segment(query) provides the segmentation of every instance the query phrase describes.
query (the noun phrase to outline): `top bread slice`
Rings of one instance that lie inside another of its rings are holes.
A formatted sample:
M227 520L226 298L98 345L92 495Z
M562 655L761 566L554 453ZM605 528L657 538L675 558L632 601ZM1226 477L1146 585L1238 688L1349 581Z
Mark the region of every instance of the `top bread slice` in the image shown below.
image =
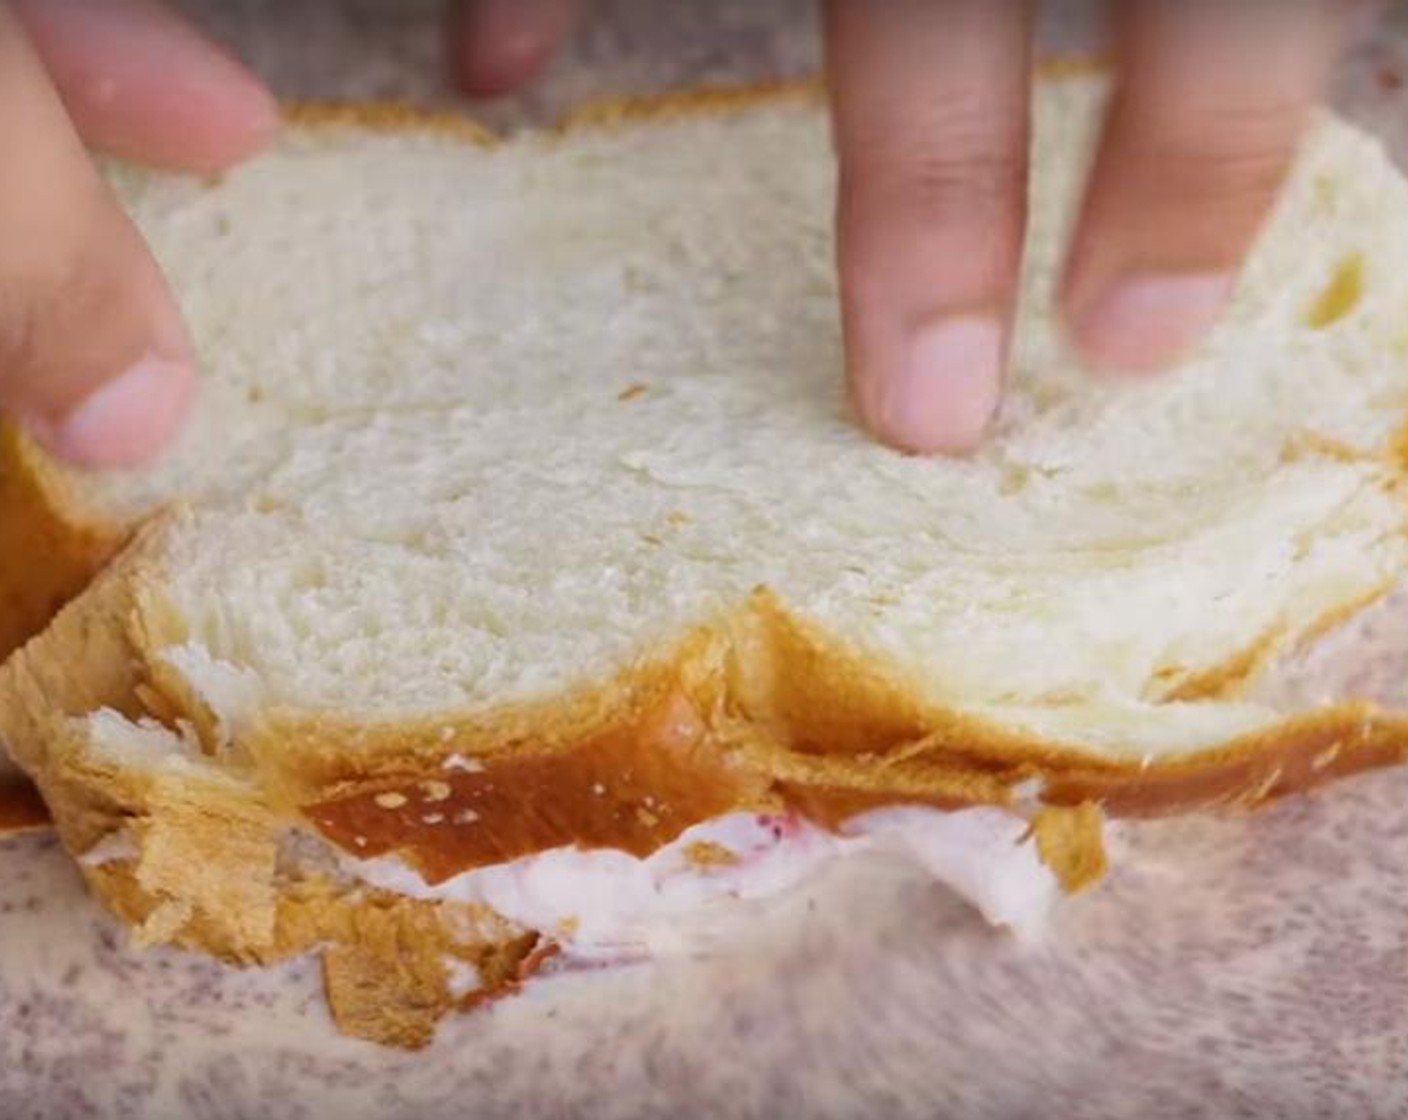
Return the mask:
M214 183L114 168L113 181L179 293L205 363L202 399L190 430L161 467L136 476L75 479L7 436L7 489L30 551L8 550L4 592L38 617L106 548L144 526L114 565L0 671L0 738L40 786L70 847L81 854L121 827L203 852L198 871L150 858L142 881L90 874L109 900L165 937L246 957L268 951L279 895L274 837L302 827L355 856L398 853L428 880L569 843L647 853L699 821L736 810L788 807L830 827L876 804L1101 806L1108 813L1155 813L1264 798L1408 753L1408 721L1354 702L1287 712L1242 694L1262 662L1316 635L1388 589L1408 559L1400 436L1408 404L1408 189L1376 142L1329 115L1319 121L1222 327L1174 372L1138 384L1093 378L1068 354L1051 311L1054 281L1106 90L1099 76L1067 73L1038 83L1030 236L1011 386L993 438L970 459L918 459L879 446L856 428L845 407L831 224L834 173L824 113L812 91L708 95L591 113L566 131L492 143L466 129L338 114L294 121L276 151ZM431 782L444 809L431 824L404 793Z

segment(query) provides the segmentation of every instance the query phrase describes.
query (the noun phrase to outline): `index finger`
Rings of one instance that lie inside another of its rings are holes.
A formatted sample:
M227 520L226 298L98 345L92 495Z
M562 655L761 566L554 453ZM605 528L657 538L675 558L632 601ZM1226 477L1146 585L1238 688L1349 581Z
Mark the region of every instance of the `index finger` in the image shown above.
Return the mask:
M1027 0L829 0L826 9L828 64L839 169L837 233L847 368L857 409L873 432L899 448L921 453L970 451L980 441L999 403L1025 227L1031 11Z

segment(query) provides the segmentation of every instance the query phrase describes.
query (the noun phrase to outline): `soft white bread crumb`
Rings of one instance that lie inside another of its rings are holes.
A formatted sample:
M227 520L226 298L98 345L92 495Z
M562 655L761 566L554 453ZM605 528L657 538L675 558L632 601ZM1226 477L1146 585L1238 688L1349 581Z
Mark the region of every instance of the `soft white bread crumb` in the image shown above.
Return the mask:
M1052 284L1103 85L1084 77L1045 84L1038 103L1027 293L1008 401L996 436L969 462L910 459L874 444L845 415L830 219L833 175L823 114L805 103L476 148L453 136L332 129L301 133L215 187L175 178L122 174L123 194L181 295L205 360L203 405L181 451L155 474L101 484L105 502L137 511L177 493L196 496L194 513L169 533L167 587L191 634L171 659L227 720L268 705L398 718L540 698L598 680L768 587L790 612L936 705L969 710L1099 752L1145 755L1208 746L1274 718L1270 709L1218 704L1162 705L1179 686L1274 636L1289 639L1389 582L1404 560L1403 512L1382 452L1402 416L1408 382L1408 192L1374 142L1338 122L1321 121L1224 327L1178 371L1137 385L1092 380L1065 352L1050 312Z

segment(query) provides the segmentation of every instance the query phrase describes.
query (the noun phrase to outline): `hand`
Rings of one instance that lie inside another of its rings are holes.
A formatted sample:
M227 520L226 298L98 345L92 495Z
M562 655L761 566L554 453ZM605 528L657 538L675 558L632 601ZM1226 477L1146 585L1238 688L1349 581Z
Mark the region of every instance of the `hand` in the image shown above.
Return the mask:
M0 0L0 150L8 153L0 186L0 405L63 459L90 466L130 466L151 456L179 424L193 391L193 359L179 315L147 249L91 164L84 145L157 165L203 171L219 169L259 146L277 127L277 108L270 96L245 72L165 11L144 0L119 4L106 0Z

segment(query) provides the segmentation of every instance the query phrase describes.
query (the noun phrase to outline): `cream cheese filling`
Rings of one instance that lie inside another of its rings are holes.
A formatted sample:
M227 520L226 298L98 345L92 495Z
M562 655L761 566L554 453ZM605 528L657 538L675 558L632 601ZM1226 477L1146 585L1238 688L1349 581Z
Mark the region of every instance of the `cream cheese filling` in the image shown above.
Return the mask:
M732 813L695 825L644 859L622 851L560 847L496 865L473 869L432 885L398 855L340 859L343 872L371 886L415 898L483 904L510 920L554 938L566 957L586 964L666 952L687 944L692 920L737 900L750 901L776 897L800 885L838 859L876 852L913 863L973 905L991 922L1028 938L1038 934L1059 888L1052 873L1040 860L1024 819L1000 808L982 807L951 811L909 805L875 810L850 818L834 834L795 814Z

